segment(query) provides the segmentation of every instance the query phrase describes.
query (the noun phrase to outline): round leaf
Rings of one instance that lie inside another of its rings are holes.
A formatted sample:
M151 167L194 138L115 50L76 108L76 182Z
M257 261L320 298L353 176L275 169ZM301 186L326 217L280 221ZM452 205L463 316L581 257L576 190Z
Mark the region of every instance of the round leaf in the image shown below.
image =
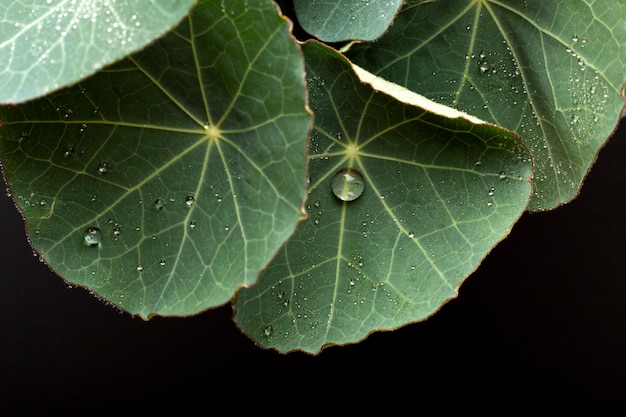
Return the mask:
M270 0L256 2L252 8L239 1L225 8L217 2L203 2L175 30L145 50L101 72L77 86L24 105L0 109L3 124L0 151L11 193L25 216L32 245L55 272L72 283L83 285L126 311L141 315L188 315L228 302L239 286L255 284L259 272L290 235L301 216L306 190L306 144L312 118L306 108L302 54L290 35L288 22L279 16L275 5Z
M530 210L551 209L576 197L583 180L601 147L614 130L619 120L624 103L621 91L626 78L626 2L609 0L595 1L475 1L471 0L457 1L443 0L435 2L407 1L385 36L374 43L355 45L347 54L355 63L384 78L402 85L435 101L451 106L517 132L530 149L535 163L534 190Z
M0 103L19 103L71 85L113 62L144 47L180 22L194 4L196 0L154 0L130 1L110 0L106 1L84 0L28 0L24 1L4 1L0 6L0 83L3 87L0 91Z
M361 82L345 59L332 50L314 42L304 45L310 104L315 113L315 125L310 147L310 189L306 208L308 217L263 273L257 286L240 290L235 305L235 321L248 335L262 346L285 351L300 350L316 353L326 345L356 343L373 331L393 329L428 317L457 294L458 286L472 272L496 243L503 239L525 209L529 199L532 168L528 152L514 134L494 126L460 117L449 118L400 101Z
M387 29L391 23L403 0L320 0L316 1L306 0L294 0L294 5L298 21L307 32L326 42L336 42L348 40L373 40L381 36Z

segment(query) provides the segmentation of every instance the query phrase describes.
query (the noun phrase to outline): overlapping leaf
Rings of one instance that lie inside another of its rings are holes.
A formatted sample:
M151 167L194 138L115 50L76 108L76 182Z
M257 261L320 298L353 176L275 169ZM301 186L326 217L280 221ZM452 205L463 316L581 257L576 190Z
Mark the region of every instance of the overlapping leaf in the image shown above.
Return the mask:
M0 10L0 103L19 103L71 85L129 54L137 51L178 24L196 2L195 0L144 0L140 1L98 0L25 0L19 1L3 1Z
M439 102L459 109L517 132L532 151L536 169L531 210L550 209L574 198L599 149L615 129L623 108L622 85L626 80L626 2L612 0L586 1L442 0L437 2L407 1L388 32L375 43L355 45L347 56L368 70Z
M294 0L294 6L299 22L307 32L326 42L336 42L348 40L362 40L371 41L381 36L388 29L403 0Z
M310 191L307 205L308 217L263 273L257 286L238 291L235 320L244 331L261 345L284 351L300 350L316 353L325 345L354 343L376 330L392 329L430 316L446 301L456 296L458 287L498 241L505 237L528 203L532 168L528 153L517 137L509 132L488 124L475 124L461 117L448 118L399 101L360 82L347 61L335 52L317 43L306 43L304 47L310 103L315 113L315 125L310 147ZM361 173L364 189L356 182L338 186L337 181L358 177Z
M173 31L147 49L97 74L79 85L21 106L0 108L3 125L0 150L10 191L24 214L32 244L52 269L70 282L85 286L123 309L148 318L151 314L188 315L228 301L240 285L251 285L302 217L302 206L306 193L306 143L312 117L306 109L302 56L289 31L289 23L278 15L276 6L269 0L253 2L203 2Z

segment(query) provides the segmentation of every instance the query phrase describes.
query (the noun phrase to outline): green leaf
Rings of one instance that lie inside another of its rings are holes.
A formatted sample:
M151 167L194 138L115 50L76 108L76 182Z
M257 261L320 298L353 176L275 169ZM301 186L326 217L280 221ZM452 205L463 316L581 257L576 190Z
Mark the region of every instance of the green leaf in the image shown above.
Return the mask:
M294 5L298 21L307 32L326 42L336 42L348 40L362 40L371 41L381 36L388 28L402 3L402 0L322 0L315 1L307 0L294 0Z
M173 31L143 51L103 71L74 87L20 106L0 108L3 123L0 152L11 193L25 216L31 243L53 270L70 282L91 288L98 295L135 315L189 315L229 301L239 286L255 284L259 273L301 220L306 190L306 142L313 119L306 107L302 54L289 33L289 22L280 16L271 0L223 5L214 1L204 1Z
M460 1L443 0L430 3L407 1L389 31L375 43L355 45L346 55L357 64L384 78L402 85L437 102L451 106L517 132L531 150L535 166L533 197L529 208L533 210L550 209L573 199L598 152L618 123L624 103L621 90L626 77L626 2L611 0L589 1L521 1L511 0L487 1L464 0Z
M506 236L514 223L525 210L530 196L532 168L528 152L514 133L458 115L449 118L400 101L361 82L345 59L334 51L310 41L304 47L310 105L315 114L315 124L310 146L310 187L307 208L308 216L261 276L259 284L239 291L235 307L235 322L258 344L284 352L298 350L315 353L327 345L354 343L376 330L390 330L428 317L457 294L458 287L497 243ZM432 103L432 111L440 108Z
M0 83L3 87L0 91L0 103L20 103L73 84L131 53L139 50L178 24L197 1L193 0L96 1L92 0L28 0L24 1L4 1L0 7Z

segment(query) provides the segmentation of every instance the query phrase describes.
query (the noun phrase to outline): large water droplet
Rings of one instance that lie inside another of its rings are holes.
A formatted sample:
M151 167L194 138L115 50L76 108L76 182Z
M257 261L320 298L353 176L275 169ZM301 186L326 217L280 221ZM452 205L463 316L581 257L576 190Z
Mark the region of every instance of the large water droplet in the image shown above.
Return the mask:
M92 226L86 229L83 235L85 245L90 247L95 246L99 246L102 239L102 232L98 227Z
M358 198L363 194L365 187L365 183L363 177L359 171L353 168L347 167L337 172L331 181L331 189L336 197L343 201L352 201Z

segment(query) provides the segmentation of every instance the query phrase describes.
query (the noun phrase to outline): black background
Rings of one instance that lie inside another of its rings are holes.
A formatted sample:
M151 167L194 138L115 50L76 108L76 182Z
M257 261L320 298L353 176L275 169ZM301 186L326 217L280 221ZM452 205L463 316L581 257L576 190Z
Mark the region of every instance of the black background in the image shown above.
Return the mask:
M39 407L89 409L91 415L110 406L189 406L195 403L213 404L229 392L244 399L254 393L267 392L269 400L299 386L321 400L332 394L367 402L384 390L410 389L415 397L385 397L385 401L432 400L439 394L453 403L462 399L485 406L497 399L528 406L544 401L554 404L608 409L626 404L626 315L625 194L626 126L625 122L601 151L577 199L550 212L525 213L509 235L487 257L475 273L464 282L459 295L428 320L390 332L377 332L358 344L328 348L316 357L299 352L285 355L258 347L235 327L228 305L190 318L156 318L146 322L115 310L80 288L71 289L34 257L24 235L23 223L10 198L1 198L0 361L0 409L25 410Z

